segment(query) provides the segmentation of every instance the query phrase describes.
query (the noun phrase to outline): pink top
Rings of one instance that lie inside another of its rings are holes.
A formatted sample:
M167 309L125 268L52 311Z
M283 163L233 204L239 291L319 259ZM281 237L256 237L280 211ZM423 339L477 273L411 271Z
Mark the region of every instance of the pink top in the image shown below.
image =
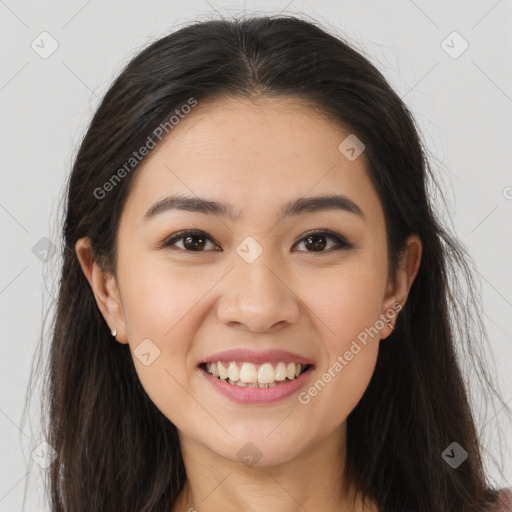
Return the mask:
M500 490L498 500L496 504L496 512L512 512L512 488L504 488Z

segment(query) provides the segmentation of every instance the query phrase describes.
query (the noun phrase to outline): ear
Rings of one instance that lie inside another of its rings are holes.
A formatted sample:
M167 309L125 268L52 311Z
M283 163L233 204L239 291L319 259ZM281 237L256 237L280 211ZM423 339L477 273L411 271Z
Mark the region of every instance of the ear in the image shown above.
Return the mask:
M411 287L418 272L420 266L422 251L422 245L421 240L418 235L412 234L407 239L405 248L400 255L400 259L396 274L393 279L388 278L383 304L384 315L388 312L396 312L396 315L388 315L390 325L394 325L399 310L404 307ZM382 331L381 339L385 339L392 331L391 327L386 326Z
M89 283L93 292L98 307L111 331L115 329L117 331L116 340L123 344L128 343L127 333L122 305L121 303L119 290L116 282L114 276L103 271L96 261L94 261L90 239L86 237L78 240L75 246L75 250L83 272Z

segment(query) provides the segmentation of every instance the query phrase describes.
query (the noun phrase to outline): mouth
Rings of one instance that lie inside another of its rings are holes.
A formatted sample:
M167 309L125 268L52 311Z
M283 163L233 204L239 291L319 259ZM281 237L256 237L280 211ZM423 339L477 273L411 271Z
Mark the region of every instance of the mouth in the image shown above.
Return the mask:
M265 362L261 364L257 364L246 361L236 361L221 361L200 363L199 368L213 377L230 385L245 388L269 388L285 385L298 379L305 373L311 370L315 366L312 364L305 364L289 361Z
M290 397L304 387L309 380L315 367L315 361L295 353L279 349L259 351L243 348L236 348L213 354L201 361L198 365L198 370L207 386L235 403L246 405L265 404L271 404Z

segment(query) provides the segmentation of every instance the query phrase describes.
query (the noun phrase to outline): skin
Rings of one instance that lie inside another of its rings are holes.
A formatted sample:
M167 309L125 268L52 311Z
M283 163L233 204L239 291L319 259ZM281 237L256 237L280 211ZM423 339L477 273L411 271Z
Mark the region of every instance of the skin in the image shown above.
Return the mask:
M160 355L147 367L134 355L135 368L147 393L164 415L177 426L188 480L173 510L185 511L193 507L200 512L241 510L262 511L333 510L363 512L361 501L352 502L355 490L342 488L346 448L346 419L366 390L375 367L379 343L392 333L388 324L307 404L300 403L295 395L273 404L243 405L227 400L202 379L197 366L210 353L243 346L257 350L280 348L314 359L313 384L350 346L360 333L374 323L397 302L404 306L421 260L421 241L411 234L397 275L389 277L384 216L378 195L369 181L364 153L352 162L337 149L351 130L323 116L295 98L261 98L251 101L232 98L199 104L144 161L123 211L117 236L118 252L117 279L107 274L92 260L88 238L77 241L76 252L108 327L117 330L117 342L129 344L132 351L147 337L160 349ZM229 203L243 216L235 221L217 216L185 211L168 211L144 223L143 214L159 200L175 192ZM280 206L296 198L334 192L343 194L359 205L366 218L338 210L309 213L277 221ZM175 250L156 246L183 229L198 229L211 237L200 253L184 249L184 239L175 243ZM337 243L326 237L326 247L317 251L304 241L307 231L326 228L336 232L353 245L352 249L331 250ZM249 235L264 249L258 259L249 264L237 254L236 247ZM236 453L250 441L262 454L255 466L241 463ZM374 503L364 510L377 511Z

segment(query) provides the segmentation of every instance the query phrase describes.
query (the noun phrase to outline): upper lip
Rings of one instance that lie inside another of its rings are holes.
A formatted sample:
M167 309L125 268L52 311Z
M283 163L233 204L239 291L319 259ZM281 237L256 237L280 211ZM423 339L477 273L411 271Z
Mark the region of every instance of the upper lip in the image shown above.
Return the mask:
M256 351L244 348L237 348L215 353L203 360L200 364L222 361L226 362L231 361L239 361L250 362L256 364L262 364L268 362L277 362L284 361L293 362L305 365L310 364L314 364L313 360L295 353L283 350L277 349L261 351Z

